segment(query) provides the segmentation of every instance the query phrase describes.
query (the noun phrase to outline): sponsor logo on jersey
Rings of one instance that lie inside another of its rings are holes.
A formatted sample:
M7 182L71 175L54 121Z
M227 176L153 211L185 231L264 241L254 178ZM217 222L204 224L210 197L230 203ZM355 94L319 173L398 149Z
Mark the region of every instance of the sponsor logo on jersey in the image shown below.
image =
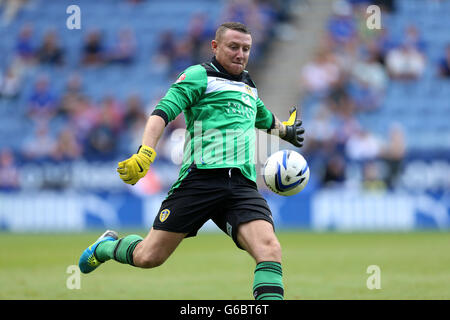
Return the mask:
M207 86L205 94L208 94L213 92L226 91L231 91L240 92L244 94L248 95L257 100L257 90L254 88L252 88L248 85L238 81L233 81L231 80L208 76L207 78L208 80Z
M248 105L252 106L251 101L249 96L245 94L242 94L241 97L242 101L247 105Z
M161 211L159 216L159 220L162 222L163 222L167 219L170 214L170 210L169 209L165 209Z

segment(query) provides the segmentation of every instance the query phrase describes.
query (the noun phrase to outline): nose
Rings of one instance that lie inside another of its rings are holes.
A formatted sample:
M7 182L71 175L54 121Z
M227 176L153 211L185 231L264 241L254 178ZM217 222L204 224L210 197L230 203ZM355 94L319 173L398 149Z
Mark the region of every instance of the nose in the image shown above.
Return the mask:
M243 60L244 56L244 54L243 49L239 49L237 53L236 58L239 60Z

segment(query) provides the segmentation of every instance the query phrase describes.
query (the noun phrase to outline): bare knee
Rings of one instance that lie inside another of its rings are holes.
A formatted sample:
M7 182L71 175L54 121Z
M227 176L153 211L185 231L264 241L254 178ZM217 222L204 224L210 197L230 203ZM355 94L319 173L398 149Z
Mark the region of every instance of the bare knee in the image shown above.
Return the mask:
M237 240L242 247L254 258L257 263L267 261L281 262L281 246L274 232L272 224L264 220L254 220L239 226Z
M248 251L251 256L255 259L256 263L259 263L264 261L268 261L281 262L282 255L282 251L281 246L278 240L274 237L275 238L269 238L261 240L253 245Z
M273 237L274 238L264 239L262 242L260 246L260 250L257 250L257 254L255 258L256 262L268 261L272 261L281 262L282 252L281 246L277 238Z

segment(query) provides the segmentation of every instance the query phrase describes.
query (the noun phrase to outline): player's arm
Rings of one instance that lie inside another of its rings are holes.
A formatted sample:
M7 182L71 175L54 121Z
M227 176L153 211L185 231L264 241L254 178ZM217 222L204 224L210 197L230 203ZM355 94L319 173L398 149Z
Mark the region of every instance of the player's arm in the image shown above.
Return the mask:
M271 112L267 109L262 101L258 97L257 104L257 112L255 126L257 129L267 130L267 133L278 136L282 139L289 142L295 146L299 147L303 147L303 139L304 129L305 128L301 127L302 121L297 119L297 111L295 106L290 111L290 118L286 121L282 122Z
M267 132L268 133L270 134L279 136L281 138L285 136L286 134L286 127L274 114L273 117L273 125L272 129L268 129Z
M206 88L207 80L206 72L204 68L197 66L193 66L184 71L179 77L177 81L173 84L166 94L159 102L152 114L147 121L142 140L142 144L139 148L136 154L134 154L128 159L119 163L117 170L121 179L126 183L133 185L146 175L150 166L153 162L156 156L155 149L159 140L163 133L165 127L169 122L173 120L187 107L194 104L199 98Z
M125 183L133 185L146 175L151 165L156 157L155 149L160 138L165 128L166 124L165 120L161 116L155 115L151 115L148 119L145 127L141 145L136 154L134 154L128 159L119 163L118 166L117 171L120 177Z
M166 124L164 118L158 115L151 115L147 121L144 131L142 141L142 145L148 146L154 149L156 148L157 144L161 137L165 128Z

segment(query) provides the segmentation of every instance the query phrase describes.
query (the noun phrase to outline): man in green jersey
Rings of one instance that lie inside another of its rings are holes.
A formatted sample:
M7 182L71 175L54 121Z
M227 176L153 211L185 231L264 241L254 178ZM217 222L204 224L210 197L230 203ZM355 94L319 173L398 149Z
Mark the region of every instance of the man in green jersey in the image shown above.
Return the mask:
M240 23L231 22L222 24L217 30L211 45L214 56L211 62L191 66L183 72L160 101L147 122L138 152L119 164L117 171L124 182L133 185L146 174L156 155L155 148L167 124L183 112L185 117L187 131L184 149L183 161L178 180L173 184L156 217L152 228L144 239L137 235L128 235L120 239L115 231L108 230L81 254L79 265L83 273L91 272L104 262L111 259L140 268L151 268L159 266L167 259L185 237L195 236L204 223L210 219L233 239L238 248L245 250L253 257L256 263L253 286L254 299L283 299L284 294L281 261L281 248L274 231L272 215L266 201L257 190L255 165L253 161L255 152L255 128L261 129L278 136L298 147L302 147L304 130L301 126L301 121L296 119L296 109L292 110L288 121L280 122L265 106L259 97L256 87L246 70L252 44L252 37L246 26Z

